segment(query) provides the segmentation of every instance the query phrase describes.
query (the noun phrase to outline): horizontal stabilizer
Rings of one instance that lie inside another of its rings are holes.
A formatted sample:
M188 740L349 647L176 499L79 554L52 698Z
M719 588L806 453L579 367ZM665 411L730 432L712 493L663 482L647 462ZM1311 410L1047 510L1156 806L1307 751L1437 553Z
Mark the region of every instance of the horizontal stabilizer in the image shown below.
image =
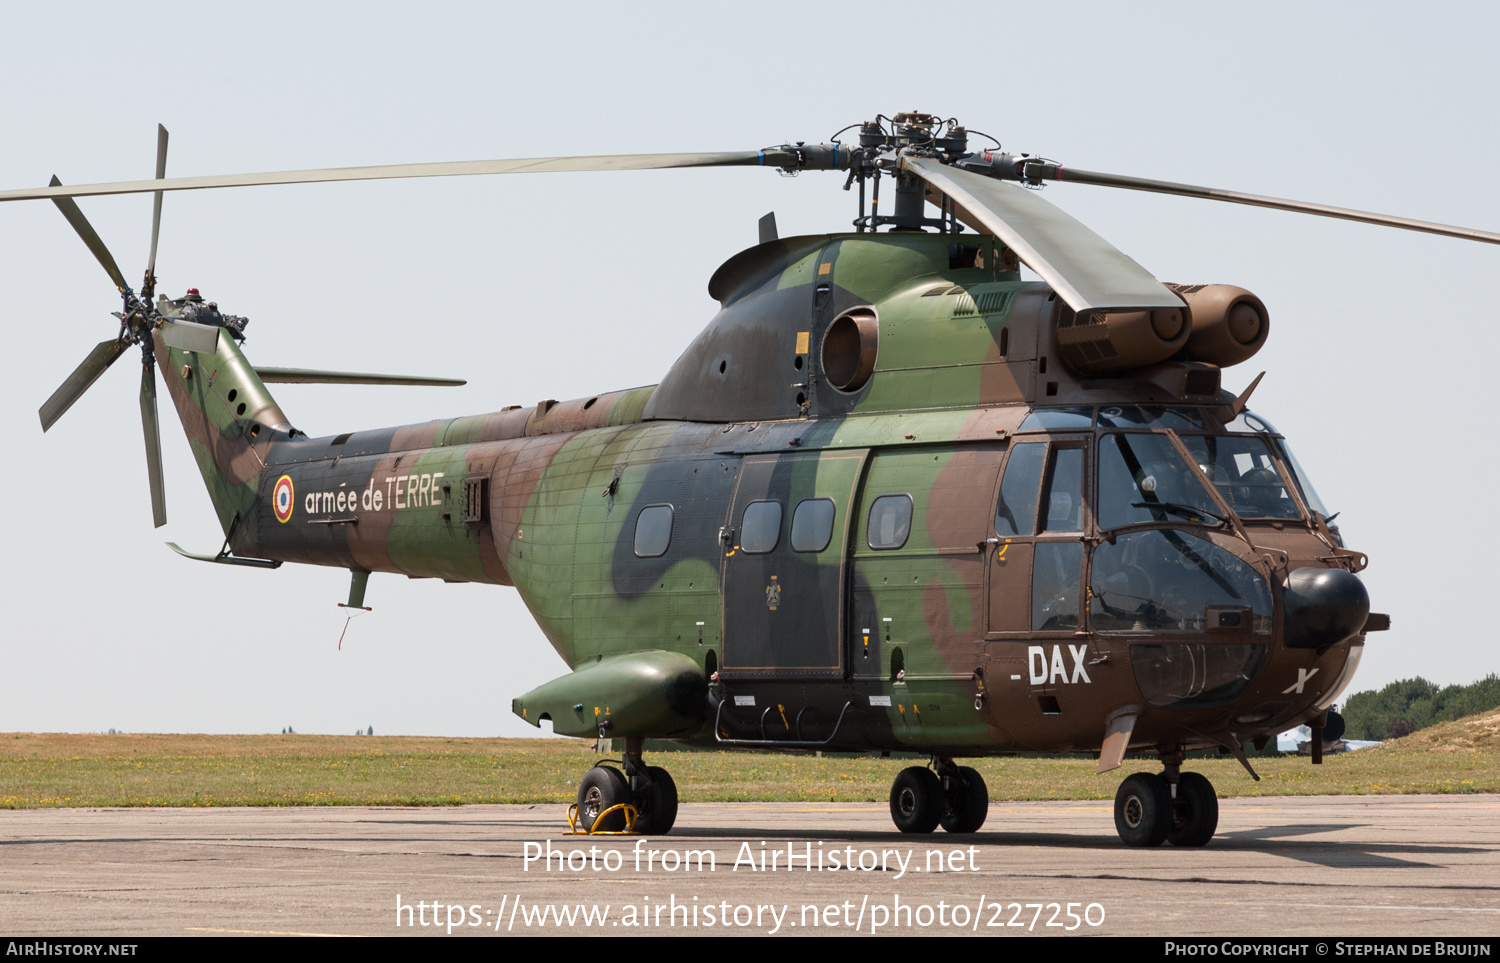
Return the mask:
M466 380L445 378L383 374L343 372L313 369L266 367L256 366L255 371L263 383L347 384L354 385L462 386L466 384Z

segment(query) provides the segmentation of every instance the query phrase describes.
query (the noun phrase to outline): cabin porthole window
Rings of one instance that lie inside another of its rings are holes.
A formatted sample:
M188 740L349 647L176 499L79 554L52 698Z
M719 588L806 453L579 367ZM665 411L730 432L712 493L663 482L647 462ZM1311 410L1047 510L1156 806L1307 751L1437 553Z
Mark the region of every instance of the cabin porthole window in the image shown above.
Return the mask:
M820 552L827 548L831 540L834 519L836 514L834 502L826 497L801 500L794 512L791 529L791 546L794 552Z
M740 543L741 549L748 554L765 554L774 550L779 541L782 507L778 501L767 500L750 503L743 512Z
M868 519L867 542L870 548L878 550L893 550L904 547L910 532L913 509L911 497L907 494L895 494L878 497L871 506Z
M637 517L634 544L634 551L637 556L643 558L658 557L665 554L671 541L674 513L671 505L663 504L648 506L642 509Z

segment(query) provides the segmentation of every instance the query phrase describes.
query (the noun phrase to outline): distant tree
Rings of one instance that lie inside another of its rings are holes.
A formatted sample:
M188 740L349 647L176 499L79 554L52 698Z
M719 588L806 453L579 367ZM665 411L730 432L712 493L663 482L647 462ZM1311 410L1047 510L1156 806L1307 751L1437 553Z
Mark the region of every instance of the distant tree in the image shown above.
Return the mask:
M1451 685L1442 689L1421 677L1393 682L1377 692L1367 691L1350 696L1342 710L1347 723L1347 738L1378 740L1397 738L1439 722L1448 721L1500 707L1500 677L1492 674L1470 685Z

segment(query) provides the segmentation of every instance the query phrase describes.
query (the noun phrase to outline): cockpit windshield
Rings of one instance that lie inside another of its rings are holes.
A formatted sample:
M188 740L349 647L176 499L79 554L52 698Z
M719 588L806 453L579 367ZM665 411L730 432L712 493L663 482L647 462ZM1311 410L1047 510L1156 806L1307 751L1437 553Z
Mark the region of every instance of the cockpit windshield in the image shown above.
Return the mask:
M1215 524L1221 524L1220 511L1198 474L1189 465L1167 435L1151 433L1112 433L1102 436L1099 447L1099 524L1102 529L1164 521Z
M1179 409L1154 406L1126 406L1116 405L1100 407L1096 421L1101 428L1168 428L1178 430L1203 430L1205 426L1202 413L1192 409Z
M1181 439L1204 476L1236 514L1243 518L1301 519L1300 508L1287 490L1265 437L1194 435L1181 435Z
M1224 510L1210 493L1210 485L1237 516L1247 519L1301 519L1301 510L1279 471L1274 440L1266 436L1176 434L1189 456L1185 460L1169 434L1159 433L1120 432L1101 435L1098 451L1098 521L1101 529L1169 521L1218 525L1225 522Z
M1329 513L1284 438L1269 438L1271 445L1281 456L1307 507L1326 519ZM1254 432L1266 435L1277 435L1276 429L1263 416L1244 410L1236 419L1226 425L1226 432Z
M1303 520L1308 509L1325 518L1329 515L1284 441L1265 418L1245 410L1224 422L1217 410L1140 405L1101 405L1095 408L1046 408L1033 411L1017 432L1047 431L1060 433L1051 440L1023 436L1013 445L996 519L997 534L1014 536L1077 529L1078 491L1041 482L1041 473L1065 470L1070 485L1079 468L1073 462L1087 454L1073 432L1092 426L1097 446L1092 472L1097 478L1097 501L1092 514L1099 530L1166 524L1217 527L1234 525L1236 520ZM1036 496L1039 484L1051 494L1047 511L1039 515ZM1053 514L1073 519L1066 525L1054 524ZM1009 513L1013 507L1021 513L1013 520ZM1064 455L1075 460L1063 466Z
M1329 516L1328 510L1313 487L1304 470L1287 444L1284 439L1279 439L1277 443L1287 465L1292 471L1294 480L1299 487L1300 491L1307 506L1319 514L1326 520Z

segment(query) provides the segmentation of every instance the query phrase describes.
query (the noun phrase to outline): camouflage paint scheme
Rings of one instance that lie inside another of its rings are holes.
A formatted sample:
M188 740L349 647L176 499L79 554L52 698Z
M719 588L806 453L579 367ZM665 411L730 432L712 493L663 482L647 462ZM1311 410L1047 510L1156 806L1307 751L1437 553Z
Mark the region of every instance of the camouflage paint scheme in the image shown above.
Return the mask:
M1097 547L1115 542L1095 522L1095 406L1158 405L1192 412L1220 434L1228 393L1186 398L1155 376L1076 377L1063 362L1051 290L1019 279L1013 256L988 236L887 233L787 238L732 257L709 284L723 308L657 386L423 424L313 438L295 432L231 337L210 358L154 344L162 372L235 555L515 587L573 674L514 700L518 715L571 735L643 736L732 745L819 744L831 749L910 749L959 757L1026 749L1100 751L1113 719L1133 715L1132 747L1234 746L1315 717L1346 683L1362 634L1322 649L1282 645L1283 582L1293 568L1362 568L1317 513L1298 509L1297 518L1212 525L1160 519L1129 530L1178 532L1178 541L1215 545L1267 582L1271 621L1259 633L1094 632L1092 586L1112 574L1088 569ZM1028 439L1083 444L1081 531L1066 536L1000 537L995 514L1007 450ZM1133 670L1132 647L1168 643L1261 645L1263 659L1229 698L1155 706ZM1084 566L1072 627L1033 630L1032 555L1047 541L1076 545ZM827 378L820 348L830 325L856 308L879 318L875 371L858 390L840 391ZM789 549L793 507L814 497L834 503L833 535L820 551ZM899 548L872 549L870 508L882 494L910 498L910 535ZM752 555L738 544L745 508L756 501L782 506L777 547ZM670 544L659 557L637 557L635 525L643 507L671 506Z

